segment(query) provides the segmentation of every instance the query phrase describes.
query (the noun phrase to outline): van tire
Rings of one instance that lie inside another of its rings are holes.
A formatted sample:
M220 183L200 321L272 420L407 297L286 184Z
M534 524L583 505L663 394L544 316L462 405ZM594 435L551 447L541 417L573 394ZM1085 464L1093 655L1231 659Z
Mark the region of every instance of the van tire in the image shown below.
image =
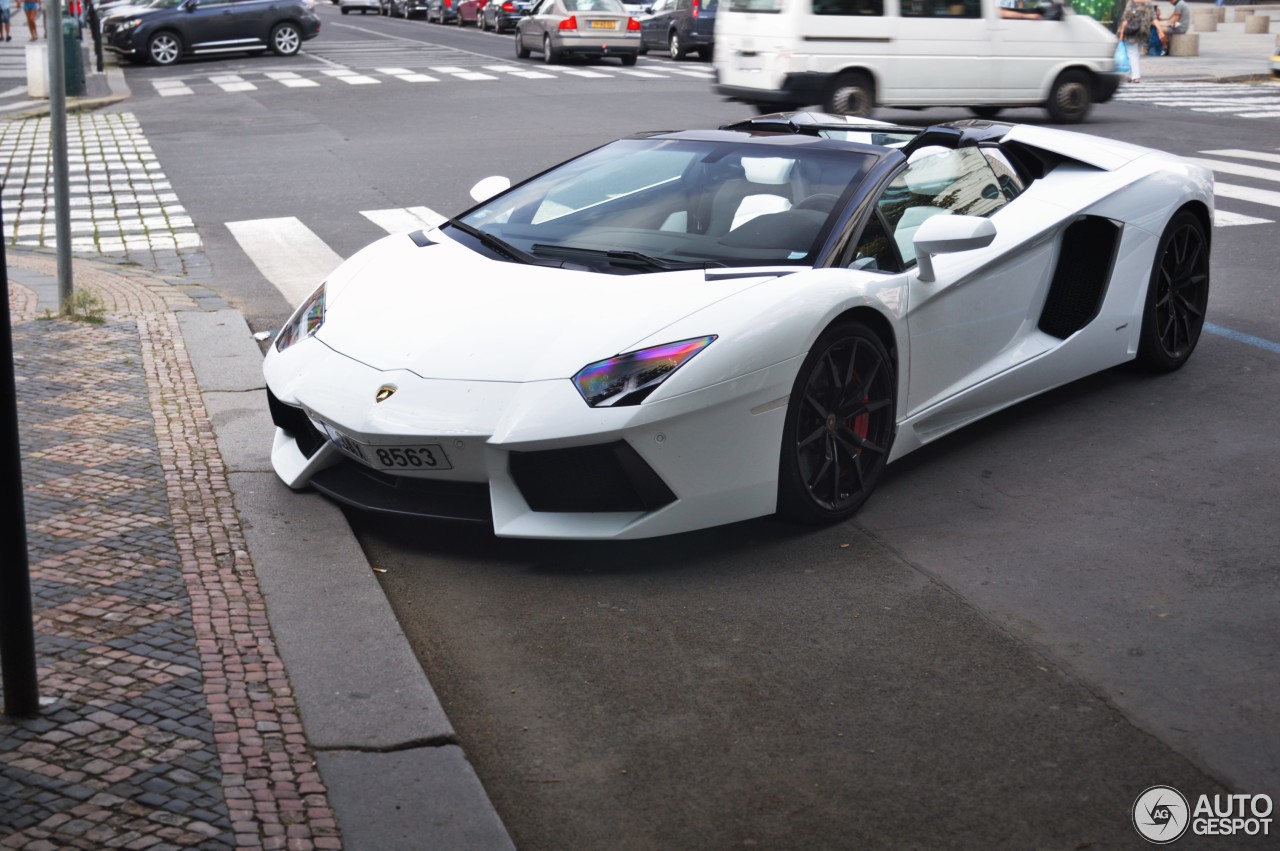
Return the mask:
M1050 117L1057 124L1073 124L1082 123L1091 108L1091 90L1090 79L1084 72L1077 69L1068 69L1060 74L1053 84L1045 107Z
M870 117L875 107L875 97L874 84L867 73L860 71L849 71L841 74L836 78L829 91L824 104L825 111L832 114Z
M978 118L988 120L992 120L999 116L1002 111L1002 107L988 106L978 106L974 107L970 107L970 111Z

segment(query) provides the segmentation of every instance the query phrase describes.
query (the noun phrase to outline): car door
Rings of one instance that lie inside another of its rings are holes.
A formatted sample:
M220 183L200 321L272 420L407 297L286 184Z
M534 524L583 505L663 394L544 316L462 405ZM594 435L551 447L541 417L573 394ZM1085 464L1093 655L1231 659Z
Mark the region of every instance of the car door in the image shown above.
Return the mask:
M234 12L230 0L188 0L182 7L185 13L180 15L176 21L185 46L191 50L199 50L217 46L233 38L236 30Z
M641 19L641 35L642 45L648 49L659 50L667 48L667 34L670 21L676 7L677 0L658 0L651 6L652 11Z
M933 105L978 102L987 97L994 74L990 42L992 22L983 15L982 0L901 0L894 49L883 78L882 99L885 103Z
M910 333L909 384L905 414L909 417L1044 351L1024 342L1036 336L1037 318L1051 279L1054 248L1050 239L1011 246L1015 234L1027 231L1014 223L1019 210L1010 206L1010 189L997 176L987 153L974 146L956 149L924 148L913 154L906 168L886 186L876 204L909 276L907 321ZM989 216L997 228L997 238L989 247L936 257L933 262L935 281L920 281L913 240L916 231L928 218L941 215ZM1009 231L1006 240L998 238L1002 229Z

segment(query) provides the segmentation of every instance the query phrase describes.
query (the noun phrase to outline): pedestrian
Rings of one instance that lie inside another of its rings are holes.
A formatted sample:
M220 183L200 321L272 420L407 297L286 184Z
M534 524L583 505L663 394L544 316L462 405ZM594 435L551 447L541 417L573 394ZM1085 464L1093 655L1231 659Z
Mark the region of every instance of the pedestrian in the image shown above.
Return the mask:
M1168 50L1170 36L1174 34L1182 34L1188 32L1191 17L1189 5L1186 0L1175 0L1170 17L1162 19L1157 15L1156 25L1159 37L1165 50Z
M11 24L12 0L0 0L0 39L7 42L12 40L11 35Z
M30 40L34 41L38 39L37 26L37 14L41 7L40 0L23 0L22 7L28 26L30 34Z
M1147 51L1152 27L1154 23L1155 11L1150 0L1128 0L1118 30L1119 36L1125 41L1130 63L1130 83L1137 83L1141 82L1140 63L1139 56Z

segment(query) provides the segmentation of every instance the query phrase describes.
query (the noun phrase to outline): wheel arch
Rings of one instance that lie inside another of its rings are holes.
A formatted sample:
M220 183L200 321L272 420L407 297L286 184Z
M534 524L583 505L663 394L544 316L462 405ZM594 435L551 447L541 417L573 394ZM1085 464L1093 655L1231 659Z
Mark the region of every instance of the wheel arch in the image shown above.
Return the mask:
M863 304L846 310L836 316L823 328L819 331L818 337L832 326L845 321L855 321L865 326L879 338L888 352L892 361L895 376L899 375L900 355L897 343L897 336L892 323L885 315L875 308Z
M1176 212L1186 211L1195 216L1204 230L1207 244L1212 247L1213 227L1212 216L1206 204L1200 200L1192 200L1183 204Z
M862 64L851 64L829 72L825 84L825 93L830 93L838 79L847 74L861 73L871 80L873 91L877 96L877 105L879 102L878 97L882 89L880 76L870 65Z

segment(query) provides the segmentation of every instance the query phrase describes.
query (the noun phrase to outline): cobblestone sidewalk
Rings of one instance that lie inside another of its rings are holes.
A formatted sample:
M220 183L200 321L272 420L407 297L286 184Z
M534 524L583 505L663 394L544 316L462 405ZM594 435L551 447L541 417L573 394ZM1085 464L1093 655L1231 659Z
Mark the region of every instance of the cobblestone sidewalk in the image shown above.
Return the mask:
M41 695L54 700L35 720L0 719L0 847L28 849L341 848L336 822L299 720L295 699L272 638L254 568L250 563L222 463L173 308L195 308L180 291L80 262L76 285L97 294L108 311L103 325L40 318L36 293L9 280ZM53 275L53 260L44 256L10 255L10 266Z
M71 249L80 256L120 258L170 274L200 274L208 270L197 230L166 177L136 118L130 113L93 113L71 113L66 118ZM0 121L0 198L10 245L52 249L56 244L53 180L48 116Z

